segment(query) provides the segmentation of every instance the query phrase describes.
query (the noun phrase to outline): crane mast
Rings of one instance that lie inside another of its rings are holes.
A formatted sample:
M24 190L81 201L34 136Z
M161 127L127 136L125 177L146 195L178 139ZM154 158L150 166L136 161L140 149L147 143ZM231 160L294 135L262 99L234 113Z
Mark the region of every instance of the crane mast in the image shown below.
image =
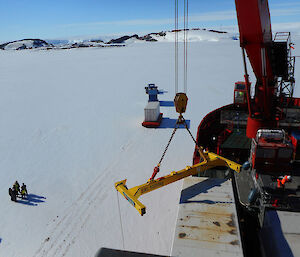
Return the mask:
M267 0L244 1L240 0L235 0L236 6L237 17L240 35L240 44L243 52L246 52L256 78L255 90L253 98L251 98L250 88L247 74L245 74L249 114L247 125L247 136L250 138L254 138L259 127L266 126L274 126L275 116L273 105L275 83L274 74L271 65L271 60L272 32L268 4ZM246 62L244 58L244 66Z

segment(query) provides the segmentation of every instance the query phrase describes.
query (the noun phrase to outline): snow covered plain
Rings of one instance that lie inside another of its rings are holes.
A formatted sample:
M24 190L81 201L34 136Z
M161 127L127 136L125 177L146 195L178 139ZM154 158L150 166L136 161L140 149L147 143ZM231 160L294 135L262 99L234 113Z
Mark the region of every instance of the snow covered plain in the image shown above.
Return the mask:
M93 256L100 247L123 249L123 245L116 190L113 183L126 178L129 187L143 183L150 177L171 134L171 121L178 118L173 107L161 107L164 117L172 119L163 121L166 128L156 129L142 128L143 110L147 101L144 88L150 82L169 92L159 96L160 100L172 101L174 96L174 48L171 42L143 43L132 43L123 48L98 48L48 51L25 50L21 51L0 51L0 200L1 204L0 223L0 257L74 256ZM198 124L207 113L218 107L232 102L234 81L243 80L243 68L239 42L229 39L195 42L189 44L189 63L188 108L184 118L190 121L191 132L195 135ZM164 255L168 255L171 249L179 198L179 191L182 182L178 182L143 196L140 200L147 206L147 213L142 217L123 197L119 196L125 249ZM179 129L165 158L159 175L163 175L191 164L194 145L186 131ZM27 184L31 196L30 201L11 202L7 190L16 179ZM300 79L297 60L296 67L296 81ZM299 39L294 53L300 55ZM298 87L295 94L300 96Z

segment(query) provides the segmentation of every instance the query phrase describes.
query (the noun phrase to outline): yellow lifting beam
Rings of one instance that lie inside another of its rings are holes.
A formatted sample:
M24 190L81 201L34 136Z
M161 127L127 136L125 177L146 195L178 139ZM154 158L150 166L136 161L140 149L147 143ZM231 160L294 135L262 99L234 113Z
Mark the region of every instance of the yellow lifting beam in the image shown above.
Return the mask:
M141 185L128 189L126 185L126 179L115 183L115 187L138 211L142 216L146 213L146 207L137 199L142 195L172 183L189 176L198 174L207 170L215 167L224 166L229 168L239 173L241 169L241 165L234 162L216 154L211 152L205 151L200 147L198 150L200 154L202 162L192 166L187 166L186 168L179 171L174 171L167 175L157 179L149 180L145 183Z

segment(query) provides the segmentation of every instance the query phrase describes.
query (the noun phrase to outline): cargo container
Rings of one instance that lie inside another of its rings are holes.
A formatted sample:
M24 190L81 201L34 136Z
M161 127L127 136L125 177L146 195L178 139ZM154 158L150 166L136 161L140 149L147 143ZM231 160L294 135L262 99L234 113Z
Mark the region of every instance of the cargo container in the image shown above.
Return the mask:
M144 109L145 115L145 119L143 123L142 122L142 126L149 128L156 128L160 126L162 119L163 114L161 113L160 112L160 104L157 100L157 102L148 102L147 106Z
M157 121L159 117L160 113L160 105L158 101L156 102L148 102L145 108L144 107L145 119L144 121L148 122L149 121Z

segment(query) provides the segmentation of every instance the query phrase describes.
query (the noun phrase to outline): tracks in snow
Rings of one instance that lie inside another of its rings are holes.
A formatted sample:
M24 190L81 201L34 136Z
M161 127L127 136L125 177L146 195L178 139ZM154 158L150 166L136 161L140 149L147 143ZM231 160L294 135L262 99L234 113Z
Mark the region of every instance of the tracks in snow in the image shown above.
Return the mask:
M43 257L50 256L65 256L72 244L74 244L81 230L83 229L91 214L91 210L93 207L96 200L101 201L106 195L102 193L103 187L100 186L102 178L107 174L108 170L107 169L97 177L93 182L79 197L65 212L65 215L61 218L58 221L53 228L48 237L44 240L39 248L34 255L34 257L43 256Z
M114 169L122 161L118 159L102 172L96 178L78 198L71 206L67 208L64 215L57 222L49 233L47 238L43 241L38 249L32 257L61 257L66 256L69 250L76 241L82 230L85 226L93 212L93 208L95 208L95 203L103 201L107 196L107 188L102 184L105 177L114 174ZM139 143L139 139L142 133L138 135L134 136L133 140L128 140L128 142L122 146L120 148L121 153L128 152L133 152L135 149L135 145ZM106 185L108 187L114 185Z

